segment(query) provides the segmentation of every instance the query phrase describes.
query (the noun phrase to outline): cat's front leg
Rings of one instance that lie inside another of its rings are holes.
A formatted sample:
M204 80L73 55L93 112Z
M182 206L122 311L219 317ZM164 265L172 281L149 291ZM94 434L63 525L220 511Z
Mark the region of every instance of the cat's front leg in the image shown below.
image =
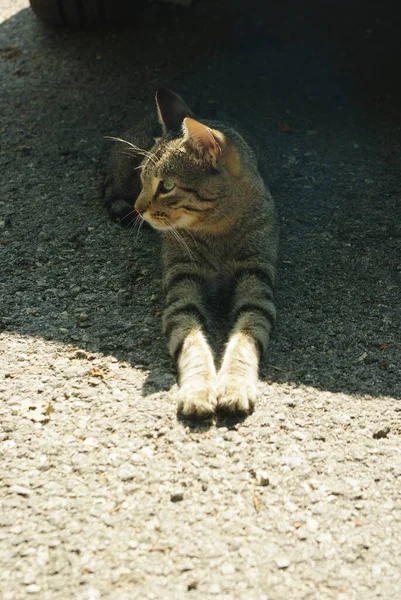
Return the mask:
M275 320L276 313L274 305L272 288L274 273L271 267L258 265L258 268L240 267L235 277L236 287L233 302L232 314L234 319L234 325L227 344L218 376L217 399L218 409L224 412L248 414L252 409L256 399L259 365L262 356L267 347Z
M212 415L215 411L217 402L216 389L217 380L213 356L204 332L207 321L207 315L203 305L202 292L203 279L199 272L193 272L192 267L176 265L167 275L165 280L166 294L166 306L163 317L164 332L167 338L169 351L172 357L177 360L179 390L178 403L178 412L188 418L204 419Z
M232 334L226 348L222 365L218 375L217 399L218 405L218 409L223 412L245 414L249 413L253 409L256 399L256 390L258 378L259 356L259 351L253 339L245 331L238 330Z
M186 336L177 361L179 378L178 412L184 416L191 418L203 419L212 415L215 411L217 403L217 392L216 388L217 380L215 368L212 354L207 342L200 328L193 328Z

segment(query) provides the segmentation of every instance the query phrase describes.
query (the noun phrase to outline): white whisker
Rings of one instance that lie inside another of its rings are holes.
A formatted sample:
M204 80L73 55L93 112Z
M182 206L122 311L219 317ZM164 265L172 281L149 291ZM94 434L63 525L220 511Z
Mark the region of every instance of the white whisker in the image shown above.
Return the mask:
M130 149L135 153L143 156L155 162L154 156L153 156L152 152L148 151L137 146L131 142L128 141L118 137L110 136L105 136L105 139L118 142L123 143L129 146Z
M215 207L213 207L212 210L217 213L224 217L228 216L219 209Z
M194 261L194 256L185 240L176 228L173 227L168 219L166 219L166 223L169 227L169 231L185 250L188 254L189 257L192 262Z
M130 158L136 158L136 154L121 150L116 152L120 155L126 156Z
M128 141L121 138L116 137L112 136L105 136L105 139L108 139L114 141L120 142L126 144L131 148L136 151L142 153L150 154L149 152L143 149L142 149L131 142Z
M131 216L134 216L135 218L135 210L132 210L123 217L122 218L121 220L120 218L120 223L121 223L127 218Z
M132 224L132 230L135 234L135 240L137 239L137 235L140 228L142 224L142 220L137 214L131 222Z
M138 224L134 241L135 246L138 243L141 230L143 226L145 221L144 220L142 217L139 217L136 222L140 223Z
M191 232L187 229L185 229L186 233L190 236L196 246L198 245L195 238L194 237Z

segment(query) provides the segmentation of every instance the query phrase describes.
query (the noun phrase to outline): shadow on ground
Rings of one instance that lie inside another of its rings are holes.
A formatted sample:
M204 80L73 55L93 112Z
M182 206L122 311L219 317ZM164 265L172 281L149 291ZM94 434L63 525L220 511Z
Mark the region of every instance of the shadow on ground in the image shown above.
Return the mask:
M257 5L245 18L240 6L198 2L192 9L149 7L136 27L125 31L85 32L77 33L45 29L28 10L22 11L1 26L2 112L2 189L1 278L2 294L1 323L5 333L42 337L93 353L103 352L150 372L143 393L150 394L170 387L175 379L161 333L160 316L163 304L157 235L145 230L138 239L109 222L102 204L101 187L108 145L103 136L119 134L153 109L154 90L163 84L181 93L200 115L217 117L225 114L252 132L265 149L270 185L280 213L282 234L277 295L279 319L275 340L261 374L265 380L307 385L336 392L401 397L400 290L401 210L399 185L401 164L398 77L399 58L393 53L397 26L386 4L372 14L367 9L346 19L345 2L326 18L311 6L302 13L289 3L285 13Z

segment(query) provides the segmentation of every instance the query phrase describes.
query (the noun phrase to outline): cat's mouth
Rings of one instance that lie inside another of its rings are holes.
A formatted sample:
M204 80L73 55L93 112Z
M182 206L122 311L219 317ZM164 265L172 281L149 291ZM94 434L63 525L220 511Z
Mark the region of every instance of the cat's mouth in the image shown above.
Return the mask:
M152 227L158 230L165 231L177 228L181 228L186 229L190 227L194 222L194 218L190 215L182 213L174 218L168 218L164 216L153 215L148 213L148 211L142 215L142 218L148 222Z
M149 214L149 211L147 211L141 215L144 220L148 223L155 229L162 230L166 230L171 229L172 225L165 217Z

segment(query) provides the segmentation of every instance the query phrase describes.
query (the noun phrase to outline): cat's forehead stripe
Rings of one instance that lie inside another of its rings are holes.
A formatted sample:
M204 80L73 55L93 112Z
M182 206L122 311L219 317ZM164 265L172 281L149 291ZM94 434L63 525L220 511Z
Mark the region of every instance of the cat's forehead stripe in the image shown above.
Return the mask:
M159 186L161 179L153 176L151 185L152 189L152 193L154 197L155 196Z

